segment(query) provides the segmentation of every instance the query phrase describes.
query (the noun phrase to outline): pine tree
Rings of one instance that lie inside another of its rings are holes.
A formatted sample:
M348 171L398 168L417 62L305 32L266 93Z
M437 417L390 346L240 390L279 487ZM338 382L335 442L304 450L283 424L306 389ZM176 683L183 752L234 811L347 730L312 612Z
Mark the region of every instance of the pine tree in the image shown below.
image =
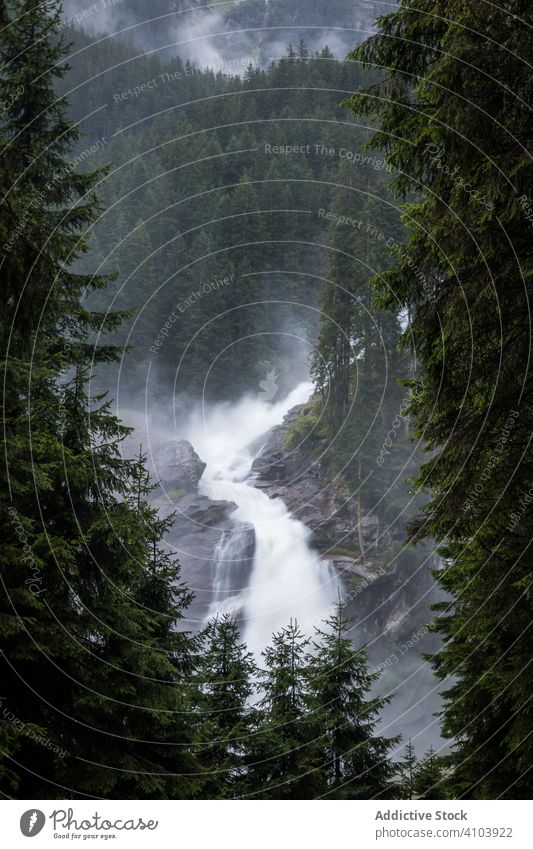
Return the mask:
M61 44L50 40L59 26L55 3L19 2L1 6L8 21L0 36L0 53L4 70L0 78L0 96L6 106L2 128L2 271L6 278L5 309L0 327L4 422L2 454L5 464L1 481L0 512L4 543L0 568L2 580L1 621L3 679L10 697L5 707L24 727L38 717L43 739L51 746L36 744L34 735L20 734L15 742L19 751L15 782L23 793L24 761L32 762L37 776L42 762L47 774L60 767L61 732L52 723L32 691L38 680L46 684L45 657L59 665L66 651L76 652L75 644L64 639L64 630L73 620L72 604L60 579L42 520L53 495L52 470L62 464L59 400L53 384L71 363L70 347L58 339L62 333L72 333L74 325L87 324L87 316L79 307L79 296L85 282L69 271L64 261L83 252L83 242L77 247L80 233L94 217L94 202L73 203L88 194L97 177L76 174L66 167L66 155L79 134L67 122L53 91L53 81L65 72L59 61L64 52ZM54 552L61 565L70 555L66 544ZM46 786L41 792L44 797L51 792Z
M0 492L0 519L6 542L0 563L3 594L0 603L1 661L8 711L19 732L7 736L1 788L25 798L52 798L66 794L127 798L179 796L194 792L194 783L183 777L195 768L190 749L189 699L184 675L190 675L193 652L189 637L174 630L191 596L179 583L179 567L160 544L169 522L161 520L147 502L150 487L138 461L123 460L120 443L128 431L112 416L104 399L87 395L92 364L113 361L117 352L109 345L93 346L88 334L118 326L120 315L103 316L90 312L83 298L86 291L105 286L105 279L78 274L72 266L87 249L86 231L97 212L92 190L99 174L78 174L67 165L70 147L78 138L54 92L54 80L65 73L56 2L23 1L10 3L10 23L0 35L0 52L20 95L7 109L2 130L5 147L0 224L4 241L4 270L10 268L8 308L0 326L6 392L2 453L7 464ZM20 239L15 253L9 243L9 231ZM1 77L2 97L7 82Z
M307 662L306 673L310 695L309 705L317 731L322 754L321 772L324 782L323 794L326 798L349 799L365 799L378 797L389 793L394 770L388 755L398 740L374 735L379 714L387 700L376 696L368 698L369 693L379 674L369 672L365 650L355 650L349 635L350 626L344 617L343 604L339 603L330 617L325 620L323 629L318 629Z
M298 61L302 63L306 63L309 57L309 50L307 44L303 38L299 41L297 54L298 56Z
M421 760L417 767L413 788L416 798L425 799L446 799L447 797L445 790L445 779L446 771L445 760L437 755L432 746Z
M314 725L307 711L307 695L305 677L306 649L308 644L297 623L291 620L289 625L273 635L271 644L263 653L265 669L260 672L262 699L258 702L259 724L251 752L253 764L250 770L250 780L254 795L264 799L313 799L321 793L321 785L319 752L314 737Z
M252 656L241 641L237 623L227 614L210 622L202 634L202 646L201 661L198 673L198 686L199 690L198 707L200 725L197 737L198 755L205 774L200 792L204 798L234 798L244 793L247 788L247 776L249 737L252 731L254 720L254 711L250 704L255 688L254 682L257 672Z
M405 746L403 755L398 766L397 784L399 785L399 798L407 800L412 800L415 796L415 785L418 768L418 763L413 743L410 739Z
M82 768L69 767L67 774L78 792L91 793L91 787L101 787L105 796L132 798L158 798L181 797L194 793L194 780L185 776L195 770L195 760L191 754L193 701L189 682L195 662L196 647L189 636L176 628L190 602L192 594L181 584L179 566L161 542L173 519L162 520L146 499L153 488L146 473L144 455L135 461L125 461L119 456L120 432L113 438L114 422L105 405L88 416L90 406L78 387L75 398L66 398L67 428L64 443L68 444L72 430L70 420L77 422L78 444L67 491L70 505L56 505L69 518L61 523L62 533L74 537L75 527L68 528L71 515L82 532L83 547L73 561L70 572L72 590L76 592L78 612L75 624L78 641L83 652L72 669L66 657L60 669L66 680L73 683L69 716L61 725L63 736L71 733ZM100 452L82 428L91 422L96 434L106 433L108 442ZM86 474L82 476L79 461L92 443L91 462L85 464ZM111 494L108 475L112 473L120 498ZM88 491L99 491L99 497L86 499ZM95 764L90 755L96 751L99 757ZM83 416L84 399L88 409Z

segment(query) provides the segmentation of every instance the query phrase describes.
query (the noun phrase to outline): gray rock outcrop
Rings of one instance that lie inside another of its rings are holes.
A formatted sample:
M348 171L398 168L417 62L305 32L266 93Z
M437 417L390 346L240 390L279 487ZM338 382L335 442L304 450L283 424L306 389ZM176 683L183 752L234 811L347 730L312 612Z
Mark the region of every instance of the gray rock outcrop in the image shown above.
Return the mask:
M351 492L340 476L333 476L324 461L312 452L310 440L304 441L294 449L287 448L287 437L292 424L304 412L306 404L292 409L281 424L271 431L252 467L256 487L263 489L269 496L282 498L293 515L305 524L312 532L311 542L324 559L331 562L343 581L349 614L359 622L361 635L370 639L382 632L393 632L400 636L405 622L401 615L409 606L408 595L412 588L406 580L411 561L409 555L393 556L391 550L401 548L405 538L405 528L401 524L383 528L376 514L367 511L358 516L357 495Z
M187 440L174 439L156 449L153 454L152 460L158 486L154 492L152 502L162 517L174 516L173 523L165 539L166 544L177 557L182 567L182 578L195 595L180 626L197 632L202 625L212 600L217 548L229 532L237 534L241 540L243 569L249 570L253 559L255 540L253 528L231 517L237 506L230 502L210 499L198 491L198 485L206 466Z
M263 489L269 496L282 498L295 517L304 523L312 532L312 544L339 569L361 574L367 570L365 558L361 558L360 533L365 551L372 549L379 537L382 544L389 541L396 532L380 528L378 517L370 512L362 515L358 528L356 499L339 476L331 476L320 458L314 457L305 443L292 450L285 447L286 439L292 423L302 413L305 404L291 410L281 425L272 430L261 452L252 467L256 487ZM354 552L352 556L337 549L347 549Z
M174 439L154 450L152 461L156 477L165 489L169 488L191 492L196 491L206 466L195 451L191 443L183 439Z

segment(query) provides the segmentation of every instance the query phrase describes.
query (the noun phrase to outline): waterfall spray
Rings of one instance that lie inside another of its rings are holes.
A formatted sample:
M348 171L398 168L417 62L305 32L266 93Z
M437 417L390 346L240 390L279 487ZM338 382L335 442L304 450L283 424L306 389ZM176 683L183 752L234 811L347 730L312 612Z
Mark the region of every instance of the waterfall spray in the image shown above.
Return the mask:
M238 568L243 560L243 532L230 532L223 537L217 549L212 602L209 613L228 612L239 617L243 636L252 652L258 655L269 642L271 634L287 624L290 619L297 619L304 633L312 635L337 595L339 580L332 566L321 559L310 543L310 533L303 523L293 517L282 500L278 498L271 499L266 493L254 487L250 472L253 461L261 451L261 438L266 439L269 431L282 422L285 415L292 407L308 400L312 390L311 383L302 383L281 402L273 403L248 397L235 404L221 404L204 413L201 419L197 413L190 418L188 436L207 466L200 485L201 491L211 499L231 501L238 505L233 518L252 527L255 535L255 550L251 569Z

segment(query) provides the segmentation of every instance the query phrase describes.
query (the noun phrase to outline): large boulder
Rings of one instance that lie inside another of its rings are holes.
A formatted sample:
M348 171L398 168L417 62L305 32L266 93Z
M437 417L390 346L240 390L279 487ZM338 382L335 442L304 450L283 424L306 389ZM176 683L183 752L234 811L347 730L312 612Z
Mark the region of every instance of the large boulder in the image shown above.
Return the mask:
M154 451L153 462L156 477L165 490L181 491L185 493L196 492L206 466L195 451L191 443L183 439L174 439L164 444Z
M251 470L252 474L257 481L269 483L284 479L287 473L286 452L278 449L263 452L260 457L253 462Z

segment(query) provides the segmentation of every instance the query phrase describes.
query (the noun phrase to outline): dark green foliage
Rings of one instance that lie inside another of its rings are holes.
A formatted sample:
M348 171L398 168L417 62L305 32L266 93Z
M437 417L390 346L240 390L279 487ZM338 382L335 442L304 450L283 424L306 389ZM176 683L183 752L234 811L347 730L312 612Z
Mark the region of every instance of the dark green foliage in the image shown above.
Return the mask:
M341 604L325 622L312 642L306 639L295 621L272 637L272 644L263 654L265 668L260 673L261 699L258 705L257 733L250 738L251 756L250 780L254 797L293 799L324 798L347 799L365 799L394 795L395 790L391 782L396 769L390 760L390 754L397 741L379 736L375 732L379 714L387 700L368 694L379 675L369 673L365 649L356 649L348 635L349 625L343 618L343 609Z
M160 388L225 400L255 391L269 370L276 368L285 389L307 373L310 344L317 332L323 279L327 274L327 223L319 210L331 210L331 196L336 190L342 149L361 155L362 130L349 123L338 105L339 98L359 87L363 78L357 65L333 61L327 49L315 54L302 43L266 71L254 66L241 78L216 75L208 71L187 74L179 58L164 64L151 57L129 58L123 43L94 45L87 51L87 38L73 33L78 49L73 80L84 94L70 109L74 118L85 116L90 108L109 102L104 133L99 112L83 121L94 144L104 135L107 144L93 156L95 161L113 162L114 170L99 187L106 209L95 227L94 251L81 267L89 273L101 265L102 272L119 274L117 281L90 301L96 309L134 308L135 313L112 338L117 344L133 343L133 351L122 366L121 379L133 393L144 394L147 363ZM343 181L383 194L387 176L382 165L354 163L343 168ZM111 69L87 85L82 71L87 53L94 64ZM128 95L140 81L155 79L157 85L137 97ZM285 155L271 149L289 144L303 145L304 153ZM284 374L283 361L291 363L292 375ZM323 154L322 146L335 149L335 155Z
M74 107L63 101L66 50L59 33L58 4L52 0L17 0L0 6L2 72L0 101L7 104L0 128L2 146L0 232L5 310L0 324L4 425L1 448L6 466L0 486L1 668L0 789L19 798L372 798L393 793L390 751L395 742L374 733L384 700L369 693L377 677L369 673L365 651L351 646L340 610L323 625L311 650L295 622L274 637L259 674L231 619L212 622L197 639L183 630L183 618L191 597L163 540L173 517L163 520L149 503L151 488L141 447L137 460L123 459L122 444L127 432L97 389L103 367L116 361L125 342L136 345L129 378L133 387L149 351L165 386L180 372L179 390L201 391L208 372L209 395L228 398L252 387L286 355L304 374L306 357L285 328L309 341L317 333L319 303L345 326L351 342L342 350L334 415L342 426L334 463L346 467L347 481L361 483L378 439L353 464L353 448L367 422L351 413L356 389L364 406L374 405L385 360L393 360L392 375L402 374L403 362L394 356L399 320L383 313L372 323L369 274L387 263L367 227L354 245L350 230L330 230L319 210L355 214L396 233L393 208L377 209L373 195L386 194L383 168L338 167L341 147L358 151L364 134L331 107L363 80L359 66L333 63L327 49L316 55L303 40L267 71L251 67L241 80L198 71L177 58L166 65L124 43L98 45L114 70L96 83L90 68L95 56L78 60L68 83L78 92ZM334 157L312 151L289 159L266 153L265 145L307 144L309 120L316 121L317 143L336 148ZM180 89L161 83L153 101L114 95L171 69L180 79ZM111 158L115 171L86 171L87 149L100 139L104 154L91 153L93 163ZM432 754L421 769L420 794L428 794L439 766ZM331 361L336 355L336 341L323 332L320 344ZM325 278L346 289L340 309ZM338 0L319 21L354 6ZM74 120L92 112L82 140ZM292 15L289 3L271 0L277 14ZM360 496L369 504L382 480ZM172 315L171 330L155 345ZM137 121L137 130L117 132ZM104 117L100 97L110 104Z
M415 797L415 784L418 764L413 743L409 739L404 748L404 752L399 762L397 770L397 780L400 798L410 800Z
M431 746L428 751L417 765L413 784L414 794L416 798L425 799L443 799L448 798L445 790L446 762L445 758L438 756Z
M447 794L446 781L449 770L446 757L437 755L432 746L421 760L417 760L411 739L405 746L404 754L397 765L397 774L396 783L398 790L399 798L407 800L416 799L444 799L449 798Z
M195 792L184 776L194 768L184 675L191 676L192 646L188 637L175 629L191 596L179 583L179 567L159 545L169 522L161 520L147 502L150 489L142 456L137 463L122 459L120 444L127 432L100 397L89 397L90 364L109 362L116 354L110 346L92 347L87 336L91 331L115 327L120 316L102 317L87 310L83 299L87 289L103 288L105 280L80 274L72 267L87 249L86 229L97 213L92 190L100 174L77 174L67 159L79 135L66 118L64 104L56 101L52 83L63 74L64 45L57 37L58 19L56 2L10 2L10 25L2 31L0 50L19 98L9 102L6 74L1 77L2 99L10 103L1 130L5 151L2 174L3 199L0 220L3 242L3 271L7 280L6 308L0 329L5 386L2 455L6 461L0 493L0 519L5 541L0 562L3 712L1 788L22 798L53 798L60 795L161 798Z
M307 705L306 668L306 651L308 644L296 621L272 636L272 645L263 652L264 668L260 676L262 698L259 703L260 713L260 722L253 752L252 782L255 789L254 797L258 796L263 799L311 799L319 796L322 788L320 752L315 736L315 726Z
M390 795L394 768L389 759L390 751L399 740L378 736L375 732L380 712L386 703L385 699L369 695L373 685L379 678L379 673L369 673L365 649L355 649L349 633L352 628L344 618L343 605L338 603L334 612L317 632L308 661L306 672L308 684L308 703L316 729L322 762L320 771L323 783L322 794L325 798L344 799L367 799Z
M530 798L532 787L532 683L529 634L532 620L530 544L533 522L529 495L533 470L529 445L533 403L530 374L531 232L526 212L533 173L530 155L531 116L528 108L531 6L526 0L501 4L487 16L484 8L462 0L443 2L403 0L396 11L379 20L379 31L354 53L353 59L385 69L386 78L349 101L355 112L380 121L372 145L384 151L397 172L393 185L404 206L409 239L396 264L377 281L382 303L396 309L400 302L410 319L403 339L416 355L420 368L412 388L417 390L408 409L417 422L417 433L433 453L420 472L418 486L432 495L412 531L417 536L430 535L439 540L446 567L436 575L451 602L440 605L436 627L444 638L444 648L432 659L436 672L447 684L443 732L455 742L450 787L455 796L478 798Z
M340 167L329 212L329 259L326 284L322 297L321 327L313 359L313 376L321 398L327 441L323 458L332 473L340 474L353 494L349 508L355 512L359 530L357 538L348 542L364 557L375 555L364 546L361 522L364 515L370 512L378 517L384 532L393 521L402 521L408 498L404 482L417 466L409 436L409 424L405 416L407 391L399 382L410 375L408 357L397 352L401 329L399 309L393 313L376 307L372 278L391 264L393 251L402 238L399 216L380 175L362 173L347 162ZM376 545L383 551L387 544L384 533L377 535Z

